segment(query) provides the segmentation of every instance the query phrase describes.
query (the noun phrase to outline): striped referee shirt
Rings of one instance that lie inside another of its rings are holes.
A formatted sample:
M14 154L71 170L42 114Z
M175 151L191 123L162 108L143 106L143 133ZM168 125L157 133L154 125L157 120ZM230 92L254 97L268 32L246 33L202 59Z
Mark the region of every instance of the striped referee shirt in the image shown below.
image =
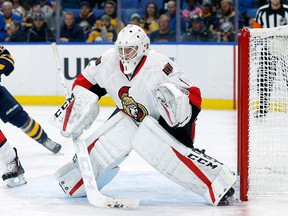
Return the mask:
M274 27L281 26L288 24L288 5L282 4L282 6L277 10L272 10L270 4L268 4L259 8L256 14L255 21L259 24L260 24L262 28L270 28Z

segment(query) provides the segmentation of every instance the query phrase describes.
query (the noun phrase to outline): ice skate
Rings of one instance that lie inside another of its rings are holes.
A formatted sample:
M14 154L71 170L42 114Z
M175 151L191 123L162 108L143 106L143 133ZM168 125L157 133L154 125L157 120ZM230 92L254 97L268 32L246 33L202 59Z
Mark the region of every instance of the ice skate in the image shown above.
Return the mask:
M234 196L235 190L231 187L227 192L222 198L218 204L218 206L227 206L235 204L239 202L239 199Z
M24 176L24 172L25 172L22 166L18 157L16 148L14 148L14 149L16 156L11 162L6 165L6 171L2 176L3 181L5 182L8 187L15 187L20 186L27 183L27 182Z
M55 154L59 152L61 148L61 145L55 142L48 138L47 139L42 145L49 150Z

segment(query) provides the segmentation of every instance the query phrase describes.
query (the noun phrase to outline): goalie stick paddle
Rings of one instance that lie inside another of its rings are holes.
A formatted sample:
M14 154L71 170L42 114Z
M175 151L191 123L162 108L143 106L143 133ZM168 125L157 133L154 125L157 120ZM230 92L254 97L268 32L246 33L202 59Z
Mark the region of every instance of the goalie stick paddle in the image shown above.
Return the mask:
M91 205L99 207L123 208L136 208L139 204L140 199L125 199L108 197L102 194L98 189L95 179L95 177L88 152L85 141L80 138L74 138L73 141L76 152L78 158L79 166L86 191L88 200ZM51 44L57 65L57 69L59 73L62 85L65 91L65 95L67 100L68 100L70 96L65 79L60 60L56 44L55 42Z
M113 198L105 196L101 193L98 190L90 159L88 155L88 152L85 141L84 141L79 138L74 138L73 141L75 145L76 152L78 159L79 165L84 183L87 195L87 197L90 203L95 206L102 207L125 208L133 208L137 207L139 203L139 199L125 199Z

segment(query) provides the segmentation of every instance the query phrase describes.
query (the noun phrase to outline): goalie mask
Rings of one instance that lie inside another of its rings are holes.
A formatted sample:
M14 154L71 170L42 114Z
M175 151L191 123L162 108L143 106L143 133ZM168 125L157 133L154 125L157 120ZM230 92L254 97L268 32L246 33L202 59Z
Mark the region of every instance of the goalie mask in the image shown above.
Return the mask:
M123 29L119 32L117 39L115 43L116 47L116 50L119 56L119 58L123 65L125 74L129 74L132 73L144 55L147 55L149 51L150 44L150 40L142 28L136 25L133 25L129 24Z

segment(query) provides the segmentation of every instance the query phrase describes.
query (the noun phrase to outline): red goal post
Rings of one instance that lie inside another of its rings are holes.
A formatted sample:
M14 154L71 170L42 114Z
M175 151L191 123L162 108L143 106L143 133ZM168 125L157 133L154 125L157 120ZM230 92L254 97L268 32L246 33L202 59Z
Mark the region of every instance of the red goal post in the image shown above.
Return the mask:
M265 29L254 29L244 28L239 36L238 47L238 169L240 176L240 199L245 202L253 196L262 195L288 195L288 26Z
M247 194L248 190L248 129L247 131L248 125L248 82L249 60L249 55L248 57L249 49L249 44L250 34L249 30L245 28L241 31L241 35L238 39L238 135L237 133L238 139L238 170L240 174L240 198L243 202L248 200Z

